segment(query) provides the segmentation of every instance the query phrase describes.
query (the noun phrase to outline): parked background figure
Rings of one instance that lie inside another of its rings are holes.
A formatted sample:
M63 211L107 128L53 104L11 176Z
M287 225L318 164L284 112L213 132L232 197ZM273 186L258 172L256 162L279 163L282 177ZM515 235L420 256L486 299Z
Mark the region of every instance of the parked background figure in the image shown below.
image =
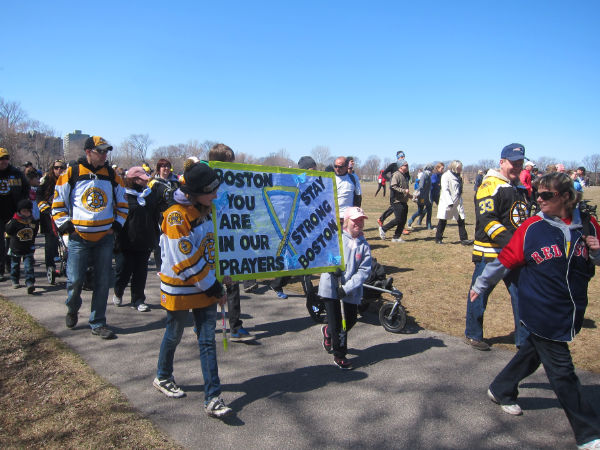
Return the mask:
M7 149L0 147L0 282L6 281L5 271L10 271L10 259L8 255L9 241L5 236L5 226L17 211L17 205L20 200L29 199L30 186L24 174L17 167L10 165L10 155Z
M377 178L378 183L378 187L376 191L375 195L376 197L378 193L383 187L383 197L385 197L386 189L386 178L383 176L384 170L381 170Z
M57 230L54 225L51 213L51 205L53 200L55 187L57 179L66 169L66 163L61 160L55 160L50 166L48 170L42 179L36 193L36 200L40 213L40 231L44 234L45 240L45 262L46 272L54 272L56 275L56 260L58 257L58 239Z
M130 281L131 306L141 312L145 312L151 310L145 302L145 286L147 278L149 257L159 236L157 221L160 216L158 206L159 202L155 192L150 189L147 185L150 178L142 167L136 166L128 170L124 184L129 210L123 229L116 238L115 245L116 277L113 300L114 306L121 306L125 289Z
M171 205L174 191L178 188L180 184L176 176L174 176L171 170L171 162L166 159L162 158L157 161L156 168L156 175L148 182L148 186L154 192L158 202L158 209L160 214L157 218L157 227L160 228L163 212ZM158 238L154 244L154 257L157 271L159 271L161 266L161 253Z
M581 329L588 301L588 284L594 273L594 266L600 264L599 226L595 219L576 208L579 197L570 179L562 172L544 175L539 181L538 200L541 210L539 214L526 220L515 232L496 260L490 263L475 281L470 292L471 302L494 286L512 270L520 269L518 288L519 316L521 323L529 332L516 354L490 385L487 394L492 401L500 404L504 412L514 415L523 414L517 402L520 382L533 373L542 364L553 389L571 425L578 448L600 449L600 416L581 389L581 384L575 372L568 344Z
M446 226L448 220L455 219L458 224L460 244L465 245L472 245L473 241L469 240L465 225L465 216L462 197L463 189L463 180L461 175L463 166L459 160L455 160L450 163L447 171L442 175L441 180L440 201L439 201L437 214L438 222L436 232L435 241L438 245L443 243L443 236Z

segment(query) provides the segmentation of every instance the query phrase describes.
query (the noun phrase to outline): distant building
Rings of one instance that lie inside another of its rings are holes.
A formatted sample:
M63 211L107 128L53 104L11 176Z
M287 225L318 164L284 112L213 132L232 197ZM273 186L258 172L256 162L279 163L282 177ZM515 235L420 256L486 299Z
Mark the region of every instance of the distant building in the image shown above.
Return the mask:
M83 150L84 144L86 139L91 136L87 134L83 134L81 130L74 130L74 132L66 134L64 140L64 157L66 161L74 160L79 158L83 154Z

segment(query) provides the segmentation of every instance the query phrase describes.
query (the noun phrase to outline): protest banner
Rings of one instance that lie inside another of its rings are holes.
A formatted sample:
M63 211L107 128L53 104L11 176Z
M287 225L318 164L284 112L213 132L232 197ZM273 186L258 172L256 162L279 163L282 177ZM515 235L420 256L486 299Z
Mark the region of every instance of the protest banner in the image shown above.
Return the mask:
M340 230L335 177L333 173L267 166L219 162L214 161L209 164L216 172L221 182L217 197L213 202L212 217L214 221L218 279L228 274L234 280L269 278L336 271L337 267L344 269L342 238Z

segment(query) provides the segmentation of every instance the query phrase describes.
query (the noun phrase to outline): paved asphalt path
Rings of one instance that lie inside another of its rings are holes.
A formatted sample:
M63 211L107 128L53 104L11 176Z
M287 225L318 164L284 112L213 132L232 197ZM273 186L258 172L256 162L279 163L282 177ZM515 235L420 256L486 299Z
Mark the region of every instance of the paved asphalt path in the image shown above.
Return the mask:
M9 281L0 284L2 293L25 309L78 353L101 376L119 388L139 411L175 440L187 448L261 448L457 448L461 449L538 448L575 449L575 443L569 424L541 368L522 384L520 402L525 414L518 418L505 414L485 396L488 384L512 356L511 352L499 349L484 353L469 348L458 338L413 327L405 334L389 334L378 323L375 313L368 313L349 333L350 357L356 369L349 371L339 370L321 346L320 329L307 315L303 297L295 294L282 301L263 286L257 295L243 295L242 300L242 320L256 338L252 343L231 343L227 352L223 349L221 334L217 334L218 358L224 399L237 413L225 421L206 417L203 408L203 386L197 347L191 327L186 330L175 357L175 378L188 395L181 399L169 399L152 387L160 343L163 335L165 314L159 304L158 279L151 267L146 291L151 312L142 313L127 306L115 307L110 300L107 310L108 323L118 335L117 340L105 341L91 335L87 322L91 293L84 291L78 326L71 331L65 327L65 287L63 277L56 286L49 286L43 273L43 264L36 267L37 295L27 295L25 289L11 290ZM600 376L579 370L584 392L596 405L600 405Z

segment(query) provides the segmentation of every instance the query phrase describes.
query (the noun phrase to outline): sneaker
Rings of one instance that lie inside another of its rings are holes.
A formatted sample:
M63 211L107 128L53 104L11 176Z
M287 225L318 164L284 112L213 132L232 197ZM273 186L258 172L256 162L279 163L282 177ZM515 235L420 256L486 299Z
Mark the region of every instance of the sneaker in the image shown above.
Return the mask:
M414 230L413 229L412 223L408 223L406 229L410 230Z
M109 327L103 326L99 326L101 327L92 328L91 332L92 334L93 335L101 337L103 339L112 339L116 337L113 331L108 328Z
M146 312L150 311L150 309L146 303L142 302L137 305L137 310L141 312Z
M334 364L338 366L341 369L346 370L350 370L352 369L352 365L347 359L343 358L334 357Z
M186 395L184 391L180 387L176 385L174 378L160 380L156 377L153 381L153 386L168 397L173 398L180 398Z
M401 238L393 238L392 237L391 242L400 243L404 243L407 241L405 241Z
M379 218L378 217L377 222L379 227L383 227L383 223L381 219Z
M489 388L487 391L487 395L489 399L495 403L500 405L502 410L507 413L511 415L522 415L523 413L521 408L517 403L505 405L501 404L500 403L495 397Z
M113 295L112 301L115 306L121 306L122 304L122 297L119 297L115 295Z
M231 414L233 411L230 407L226 406L222 398L218 397L213 397L205 406L205 410L207 415L211 417L219 418L223 418Z
M323 339L322 344L324 349L329 353L333 352L332 351L331 338L327 334L327 325L323 325L321 328Z
M379 235L381 240L386 240L386 237L385 232L382 227L383 226L379 226Z
M248 340L253 338L251 334L246 330L242 327L240 327L236 330L232 330L231 333L231 340L234 341L243 341Z
M408 235L412 232L407 229L404 229L402 232L402 234L407 235ZM411 228L412 230L412 227Z
M272 288L275 292L278 298L283 299L287 299L288 297L289 296L282 291L284 290L278 291Z
M473 240L465 239L467 240L462 240L460 241L461 245L466 246L468 246L473 245L474 241Z
M578 449L589 450L600 449L600 439L595 439L591 441L581 445L578 445Z
M478 350L484 351L488 351L490 350L490 346L486 343L483 341L478 340L466 337L464 338L465 342L465 343Z
M34 285L30 285L28 286L27 287L27 293L31 295L32 294L33 294L35 290L35 286Z
M66 315L66 327L71 329L75 327L78 321L78 314L76 313L69 313L69 311Z
M435 242L437 244L443 244L443 241L440 239L436 239Z

